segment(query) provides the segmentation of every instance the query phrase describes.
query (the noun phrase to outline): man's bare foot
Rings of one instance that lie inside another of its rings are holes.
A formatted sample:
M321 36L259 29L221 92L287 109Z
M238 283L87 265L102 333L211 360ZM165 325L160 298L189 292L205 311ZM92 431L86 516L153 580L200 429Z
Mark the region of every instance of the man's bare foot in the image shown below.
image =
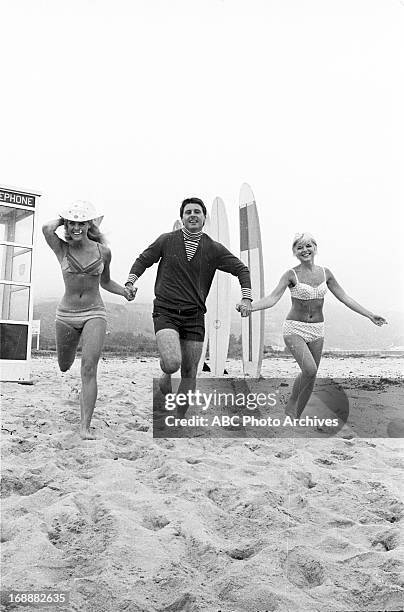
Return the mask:
M165 395L168 393L172 393L171 375L169 374L163 374L161 378L160 379L159 384L160 390L163 395Z
M84 427L80 427L80 437L84 440L93 440L97 439L97 437L94 432L91 431L90 428Z

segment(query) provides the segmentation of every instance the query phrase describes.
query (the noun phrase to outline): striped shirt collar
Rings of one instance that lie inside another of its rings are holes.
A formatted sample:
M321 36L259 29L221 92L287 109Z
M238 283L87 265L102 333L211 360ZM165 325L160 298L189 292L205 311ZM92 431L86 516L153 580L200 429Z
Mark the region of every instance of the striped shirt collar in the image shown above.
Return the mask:
M192 233L187 230L183 227L182 230L184 237L185 240L199 241L203 234L203 231Z

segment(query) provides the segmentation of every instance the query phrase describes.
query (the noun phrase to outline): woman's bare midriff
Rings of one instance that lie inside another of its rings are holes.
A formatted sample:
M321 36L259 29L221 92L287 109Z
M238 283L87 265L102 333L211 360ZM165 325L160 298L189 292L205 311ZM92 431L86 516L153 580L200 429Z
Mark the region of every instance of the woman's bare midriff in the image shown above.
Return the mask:
M100 277L98 275L80 274L73 274L69 272L64 272L63 276L65 284L65 293L60 303L61 306L67 309L76 310L104 305L99 290Z
M324 300L322 299L301 300L296 298L292 298L292 307L286 318L287 320L291 320L311 323L324 322L323 309Z

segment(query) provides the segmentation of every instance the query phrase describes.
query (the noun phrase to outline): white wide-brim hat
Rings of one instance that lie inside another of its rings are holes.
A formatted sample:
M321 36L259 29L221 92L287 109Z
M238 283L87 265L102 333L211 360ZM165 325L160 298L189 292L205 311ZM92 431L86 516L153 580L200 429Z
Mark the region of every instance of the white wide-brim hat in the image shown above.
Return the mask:
M59 216L66 220L82 222L92 220L98 225L100 224L103 218L92 203L87 201L77 200L69 205L61 211L59 212Z

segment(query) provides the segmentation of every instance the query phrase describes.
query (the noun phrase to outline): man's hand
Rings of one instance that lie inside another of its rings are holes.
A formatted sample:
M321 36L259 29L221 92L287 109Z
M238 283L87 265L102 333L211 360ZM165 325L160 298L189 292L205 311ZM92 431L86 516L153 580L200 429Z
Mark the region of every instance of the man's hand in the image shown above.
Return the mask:
M251 300L245 298L241 300L241 302L236 305L236 310L240 311L241 317L249 317L252 311L252 304Z
M135 298L138 289L131 284L127 283L125 286L124 291L124 296L127 300L128 301L133 301Z

